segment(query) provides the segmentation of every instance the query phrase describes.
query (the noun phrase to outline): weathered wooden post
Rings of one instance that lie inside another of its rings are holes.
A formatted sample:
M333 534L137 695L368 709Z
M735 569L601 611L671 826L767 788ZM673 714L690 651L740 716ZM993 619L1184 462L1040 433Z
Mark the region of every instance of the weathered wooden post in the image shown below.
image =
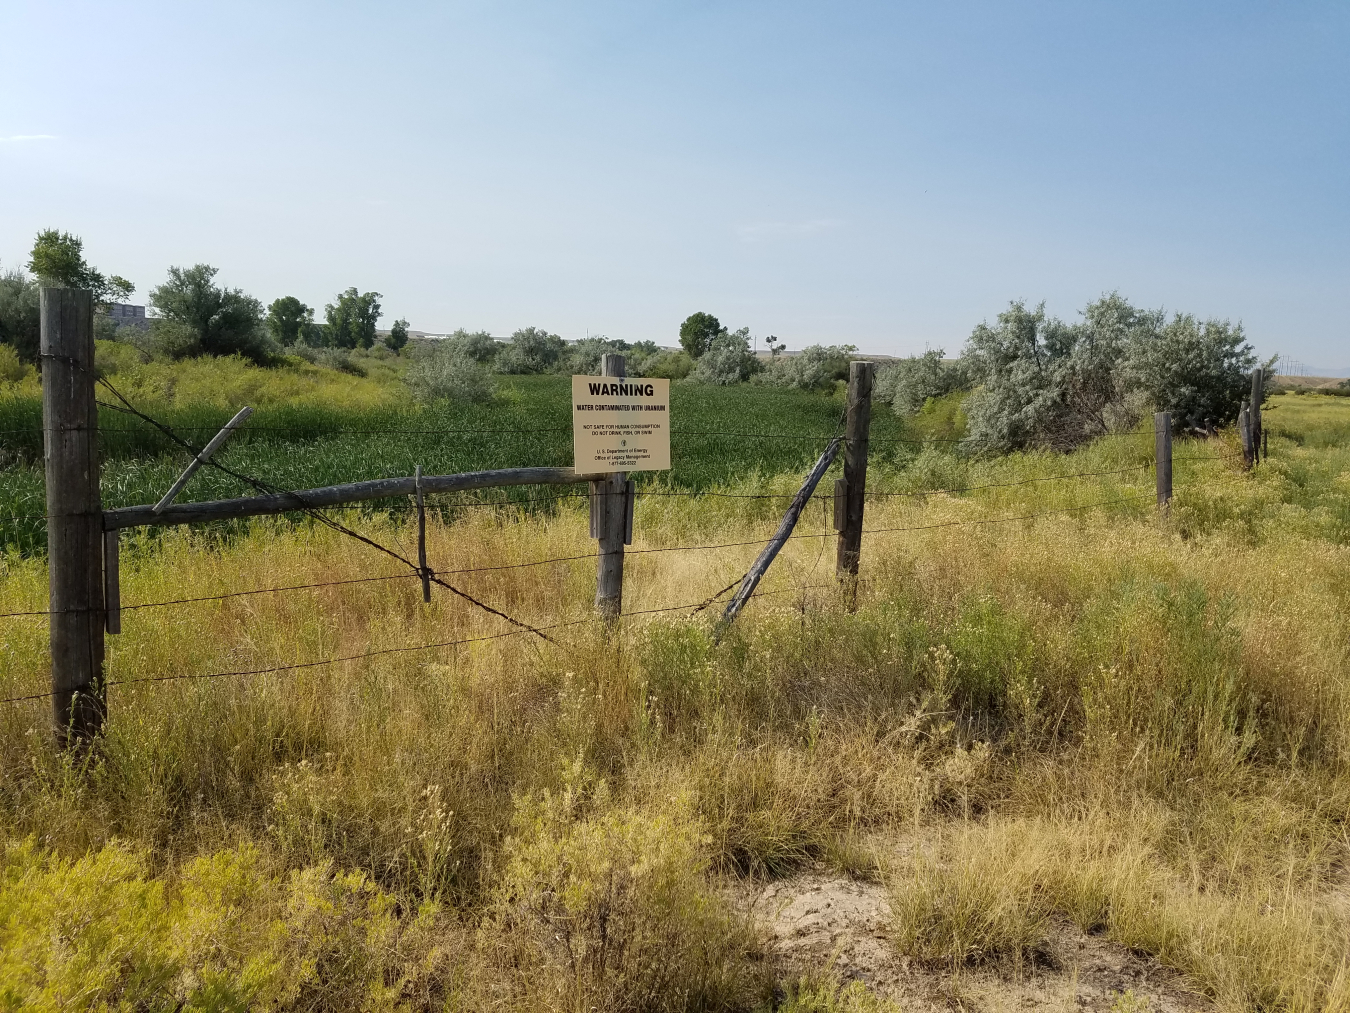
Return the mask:
M421 580L423 599L424 603L430 603L431 599L430 583L431 571L427 565L426 544L426 517L421 465L418 464L415 471L415 492L418 526L418 567Z
M1166 508L1172 496L1172 425L1170 412L1157 412L1155 416L1155 468L1157 504L1160 508Z
M1253 461L1263 457L1262 450L1262 406L1264 399L1264 371L1262 367L1257 367L1252 374L1250 401L1250 427Z
M604 479L591 482L591 535L599 540L599 551L595 605L606 619L615 620L622 612L622 592L625 542L631 538L629 514L631 491L625 472L612 472ZM602 360L602 376L622 378L626 375L625 357L619 354L605 353Z
M849 609L856 607L856 578L858 573L864 515L865 486L867 465L874 364L868 361L855 361L850 363L845 426L843 494L836 497L837 504L842 499L843 517L835 519L839 532L837 547L837 576L846 582L846 602Z
M40 294L40 343L42 370L50 600L50 646L54 733L63 748L89 742L102 728L105 715L103 675L105 615L103 593L103 538L97 445L92 294L88 291L44 286Z
M1244 469L1249 469L1253 466L1254 458L1254 451L1251 428L1251 417L1249 407L1244 404L1241 409L1238 420L1238 426L1242 449Z

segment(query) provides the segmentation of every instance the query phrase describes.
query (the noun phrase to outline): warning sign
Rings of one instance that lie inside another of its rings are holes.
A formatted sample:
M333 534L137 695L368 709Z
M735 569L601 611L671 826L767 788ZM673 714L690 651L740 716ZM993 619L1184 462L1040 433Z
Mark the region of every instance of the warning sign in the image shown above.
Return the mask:
M655 470L670 469L669 410L669 379L573 376L574 468L579 473Z

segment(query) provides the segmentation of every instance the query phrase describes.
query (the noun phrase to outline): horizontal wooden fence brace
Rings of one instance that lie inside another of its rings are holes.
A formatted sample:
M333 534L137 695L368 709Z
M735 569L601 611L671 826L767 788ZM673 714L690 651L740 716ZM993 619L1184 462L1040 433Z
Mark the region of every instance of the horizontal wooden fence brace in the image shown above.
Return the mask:
M158 514L148 505L117 508L103 511L104 529L113 530L127 527L194 523L300 511L378 499L414 495L417 489L415 476L376 480L252 497L171 505ZM421 477L423 494L455 492L507 486L576 484L607 478L598 474L578 474L570 467L530 467Z

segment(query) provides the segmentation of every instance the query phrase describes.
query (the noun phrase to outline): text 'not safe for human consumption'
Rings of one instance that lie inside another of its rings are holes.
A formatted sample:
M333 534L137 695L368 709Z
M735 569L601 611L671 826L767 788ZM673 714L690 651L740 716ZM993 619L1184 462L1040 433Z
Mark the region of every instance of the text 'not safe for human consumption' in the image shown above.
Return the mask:
M654 470L670 469L669 408L669 380L586 376L573 376L574 468L578 473Z

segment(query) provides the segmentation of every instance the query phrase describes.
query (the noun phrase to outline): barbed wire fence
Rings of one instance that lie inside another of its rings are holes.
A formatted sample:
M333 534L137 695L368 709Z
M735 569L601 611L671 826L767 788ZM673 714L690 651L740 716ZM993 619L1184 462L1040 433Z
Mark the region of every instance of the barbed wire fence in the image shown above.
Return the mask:
M868 442L956 442L947 440L869 439L871 363L854 363L846 406L834 433L760 433L672 429L672 436L733 436L745 439L823 441L827 446L804 486L795 493L742 493L669 489L635 490L631 482L619 492L606 489L601 476L577 476L568 469L514 469L470 474L489 476L472 488L491 488L494 475L508 480L501 484L549 484L590 482L591 490L520 498L439 501L436 506L483 508L515 507L525 503L589 499L594 519L598 500L604 512L606 499L618 495L629 519L626 542L631 544L632 511L635 498L722 498L742 500L793 500L777 533L762 539L638 548L619 547L620 553L638 556L761 547L755 562L742 576L700 601L637 610L600 610L596 615L543 625L529 624L450 582L450 578L603 559L605 546L600 551L495 565L436 570L330 516L325 505L312 502L313 495L326 490L285 490L208 457L183 433L207 431L207 427L169 426L137 408L109 380L94 375L91 338L83 348L77 313L74 327L48 329L48 315L44 301L42 354L47 366L43 380L71 391L88 391L83 405L73 396L66 405L44 403L44 440L60 454L93 459L98 428L97 408L113 409L152 427L197 462L216 469L260 493L253 500L279 503L285 509L245 510L240 516L262 513L298 513L399 563L407 572L231 591L218 594L121 604L118 587L117 538L120 527L143 523L181 523L172 511L188 512L201 503L166 508L164 520L142 518L146 508L60 511L62 476L58 465L53 483L52 451L48 452L48 512L29 518L45 520L49 528L49 566L61 567L63 556L90 555L89 533L95 534L98 544L92 561L64 559L68 570L84 573L84 587L61 588L54 574L51 608L0 613L2 620L47 619L51 625L53 670L51 690L0 698L3 705L51 699L57 738L65 745L86 741L99 732L106 718L106 689L141 684L248 677L300 671L383 656L441 649L531 635L565 648L554 636L560 630L642 616L683 612L696 615L739 587L721 622L725 626L747 600L845 586L850 603L858 581L858 550L845 550L846 541L859 546L862 536L1024 522L1052 515L1066 515L1153 499L1165 510L1172 497L1171 468L1173 461L1219 461L1242 457L1249 466L1254 456L1247 447L1260 445L1255 432L1244 432L1244 451L1171 457L1171 415L1160 412L1156 418L1154 459L1121 468L1041 476L1013 481L899 491L865 490ZM120 632L120 613L330 587L361 585L401 580L417 580L443 588L473 607L510 624L510 629L478 636L376 649L321 659L256 668L200 673L176 673L127 679L109 678L103 670L103 634ZM990 518L973 518L914 525L864 527L862 503L968 494L1055 482L1141 474L1151 470L1156 474L1154 490L1087 503ZM835 582L796 585L776 590L757 590L758 580L786 541L821 540L821 553L830 537L840 539ZM333 430L348 435L537 434L568 431L559 426L530 429L391 430L370 428ZM807 503L834 504L834 530L798 533L793 527ZM842 446L846 455L845 476L837 482L833 495L815 493L815 486ZM63 545L61 535L73 515L86 528L83 546ZM545 472L554 472L541 483L518 482L509 472ZM244 426L239 431L312 431L307 427ZM98 402L94 394L96 384L121 403ZM73 431L83 446L67 447L62 437ZM70 290L44 290L44 300L53 292L62 297L81 295ZM94 468L92 496L97 504L98 469ZM385 496L404 496L402 485L412 480L398 479L399 489ZM1139 440L1139 432L1106 435ZM84 621L71 630L69 619ZM1259 420L1259 401L1251 415ZM622 376L621 356L614 366ZM96 568L101 580L90 579ZM424 480L417 476L419 494ZM85 500L90 496L86 477Z

